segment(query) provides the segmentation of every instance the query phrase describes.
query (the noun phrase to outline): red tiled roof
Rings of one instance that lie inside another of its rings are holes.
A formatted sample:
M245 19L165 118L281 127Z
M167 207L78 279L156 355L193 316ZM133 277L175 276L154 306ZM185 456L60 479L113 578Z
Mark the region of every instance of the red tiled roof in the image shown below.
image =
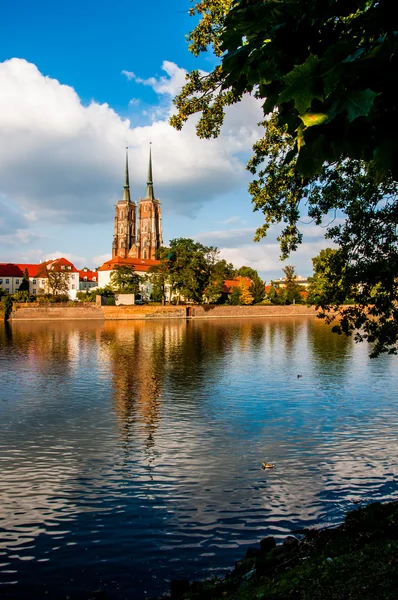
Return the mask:
M27 269L29 277L35 277L37 276L37 272L40 265L38 264L16 264L16 265L22 272L23 273L25 269Z
M133 266L136 271L146 272L152 266L160 265L160 261L155 259L148 259L126 258L116 257L105 262L97 271L108 271L113 269L114 265L122 265Z
M0 277L23 277L23 273L19 267L19 266L12 263L0 263Z
M62 257L58 258L54 258L56 259L46 261L45 264L47 264L48 268L50 269L53 267L61 267L62 269L62 266L69 267L71 268L66 269L64 269L70 272L77 273L78 271L74 265L68 260Z
M79 277L80 281L98 282L98 272L86 269L85 269L77 271L79 272Z

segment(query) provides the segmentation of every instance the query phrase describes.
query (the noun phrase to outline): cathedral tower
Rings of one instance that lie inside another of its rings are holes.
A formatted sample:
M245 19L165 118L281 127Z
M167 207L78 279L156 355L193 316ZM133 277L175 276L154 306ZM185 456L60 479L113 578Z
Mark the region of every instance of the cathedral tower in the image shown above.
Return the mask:
M163 244L162 234L161 213L160 200L155 198L153 187L152 164L151 148L150 146L148 173L146 191L146 196L140 200L138 210L138 217L139 217L137 237L137 257L143 259L155 259L156 250Z
M116 203L114 223L114 235L112 247L112 258L118 257L125 258L132 256L136 256L136 202L131 202L130 195L129 175L128 162L128 148L126 148L125 180L122 199Z

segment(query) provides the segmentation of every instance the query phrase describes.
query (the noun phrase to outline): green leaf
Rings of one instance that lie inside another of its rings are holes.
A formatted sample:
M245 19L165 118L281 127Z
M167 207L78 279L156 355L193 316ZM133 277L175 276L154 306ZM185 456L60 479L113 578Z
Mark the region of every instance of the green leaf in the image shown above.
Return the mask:
M345 107L347 112L348 119L350 122L354 120L359 117L368 115L372 107L374 100L379 94L369 89L363 90L357 90L352 92L348 95L345 103Z
M312 100L315 98L322 100L322 96L318 91L317 87L318 83L316 75L316 71L319 61L316 56L310 55L303 65L298 65L283 78L285 82L286 86L279 96L279 103L287 102L294 100L295 106L299 113L304 113L307 109L311 107Z
M305 140L303 132L304 132L304 128L303 124L300 124L297 130L297 145L299 153L301 149L305 144Z
M324 157L323 146L324 136L322 135L313 141L302 146L299 152L297 163L297 169L304 178L311 177L314 175L321 173L323 164L325 159Z
M320 125L324 123L328 120L328 115L325 113L305 113L301 115L299 115L300 118L303 122L306 127L312 127L310 126Z

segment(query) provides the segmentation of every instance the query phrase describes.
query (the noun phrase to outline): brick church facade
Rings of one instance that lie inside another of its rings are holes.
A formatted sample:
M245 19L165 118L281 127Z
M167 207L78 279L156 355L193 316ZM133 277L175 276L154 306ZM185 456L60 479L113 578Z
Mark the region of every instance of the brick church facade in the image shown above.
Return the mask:
M158 249L163 244L160 200L155 198L153 185L151 149L150 149L146 192L145 197L140 199L138 206L138 212L136 203L131 201L129 179L128 155L126 150L125 183L124 183L122 199L116 203L114 223L114 234L112 248L112 258L154 260ZM137 211L138 213L138 224L137 221Z

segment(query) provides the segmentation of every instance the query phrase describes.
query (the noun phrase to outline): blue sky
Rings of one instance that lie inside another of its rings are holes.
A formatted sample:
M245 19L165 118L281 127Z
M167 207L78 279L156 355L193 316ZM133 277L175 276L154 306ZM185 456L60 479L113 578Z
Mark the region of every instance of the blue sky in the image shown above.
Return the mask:
M4 0L0 24L0 261L18 261L35 262L44 258L62 255L72 259L77 267L100 265L111 252L114 204L122 192L125 144L129 146L132 197L137 200L144 194L149 141L153 144L155 192L162 202L164 238L191 237L220 248L222 256L239 266L246 263L257 269L265 279L282 276L275 228L261 244L252 243L253 232L262 221L261 214L253 213L247 189L249 176L244 167L258 133L257 123L261 117L260 107L251 96L229 111L222 134L218 140L205 141L196 139L193 120L179 134L167 124L172 111L172 99L184 81L185 71L195 68L210 70L215 63L211 53L195 59L188 51L185 36L195 23L188 15L190 0L154 0L150 3L120 0L52 1ZM304 246L285 264L294 264L301 275L311 274L311 260L325 244L322 229L311 226L306 228Z

